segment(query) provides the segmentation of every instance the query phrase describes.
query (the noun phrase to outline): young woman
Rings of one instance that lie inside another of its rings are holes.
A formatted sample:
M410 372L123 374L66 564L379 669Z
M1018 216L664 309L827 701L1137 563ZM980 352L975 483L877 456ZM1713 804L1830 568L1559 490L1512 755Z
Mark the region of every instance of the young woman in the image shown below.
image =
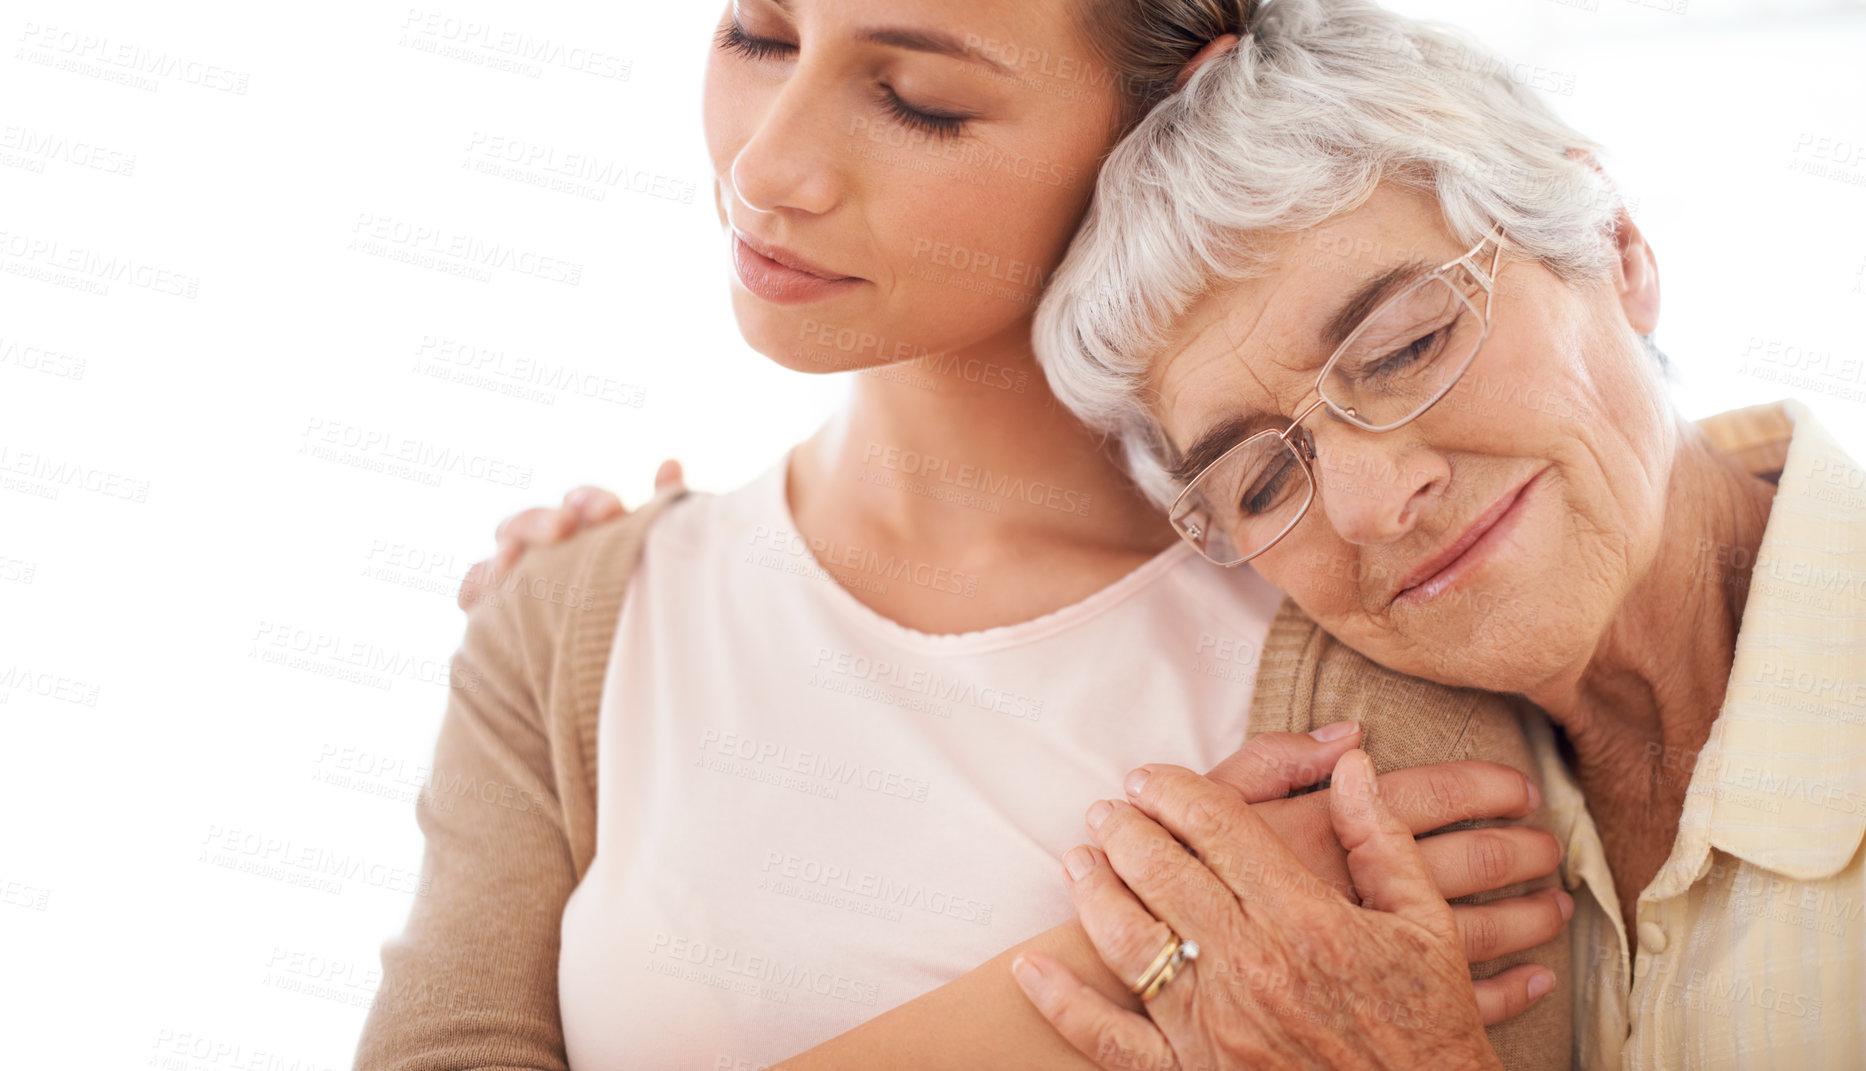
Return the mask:
M1075 926L1057 860L1080 836L1080 810L1143 760L1212 769L1266 724L1299 732L1265 737L1221 773L1248 799L1272 799L1321 778L1343 752L1364 743L1382 769L1455 759L1502 759L1390 773L1382 793L1419 833L1462 819L1526 816L1537 800L1520 731L1508 709L1443 689L1421 725L1379 727L1379 697L1422 685L1339 657L1250 571L1216 571L1172 535L1094 436L1053 402L1029 349L1033 305L1084 213L1099 160L1123 131L1211 48L1248 27L1249 6L1194 2L742 0L721 19L706 79L705 118L737 320L752 348L798 371L864 370L844 411L750 486L722 497L688 496L535 553L472 615L443 729L435 768L483 786L451 811L422 807L426 884L403 935L384 947L385 978L360 1046L357 1066L757 1066L819 1046L799 1066L1081 1066L1012 982L1012 947L1041 946L1138 1008ZM1536 829L1512 828L1437 835L1423 845L1444 896L1490 891L1550 873L1559 849ZM1472 960L1517 953L1555 937L1569 904L1550 889L1513 901L1463 909ZM1320 793L1264 806L1273 828L1318 875L1340 882L1347 873ZM1477 985L1489 1022L1518 1013L1553 982L1547 968L1521 965ZM1564 1032L1524 1050L1566 1053ZM1304 736L1343 715L1363 724Z

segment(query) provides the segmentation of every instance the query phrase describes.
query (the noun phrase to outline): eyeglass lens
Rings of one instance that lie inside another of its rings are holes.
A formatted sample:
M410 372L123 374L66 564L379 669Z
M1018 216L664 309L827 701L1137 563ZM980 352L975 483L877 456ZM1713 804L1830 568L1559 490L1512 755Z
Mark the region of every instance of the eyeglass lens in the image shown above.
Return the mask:
M1321 383L1322 398L1368 430L1386 430L1411 420L1445 393L1471 363L1485 332L1473 299L1481 289L1467 271L1460 268L1426 278L1383 305L1351 335ZM1254 556L1281 538L1304 514L1315 492L1314 481L1293 444L1272 432L1254 436L1201 473L1188 488L1171 520L1208 558L1227 566ZM1300 443L1308 433L1299 427L1289 437Z

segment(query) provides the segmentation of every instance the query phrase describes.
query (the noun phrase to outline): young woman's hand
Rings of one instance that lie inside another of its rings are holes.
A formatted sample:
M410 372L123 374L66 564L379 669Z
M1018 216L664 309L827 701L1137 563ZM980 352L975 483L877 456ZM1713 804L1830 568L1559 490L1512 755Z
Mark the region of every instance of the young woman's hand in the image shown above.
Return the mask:
M1200 949L1137 1015L1081 983L1068 967L1041 952L1021 955L1012 967L1021 988L1061 1036L1104 1069L1237 1068L1268 1066L1469 1069L1501 1067L1486 1038L1457 923L1404 822L1386 806L1366 755L1354 750L1336 762L1329 802L1330 825L1348 853L1348 869L1362 907L1308 871L1239 791L1176 766L1153 765L1130 777L1130 801L1097 802L1087 816L1101 850L1084 846L1070 852L1071 890L1083 926L1104 962L1126 983L1142 977L1173 933ZM1477 985L1503 987L1547 971L1526 965Z
M1542 830L1511 826L1432 833L1454 823L1476 819L1519 819L1532 813L1539 804L1539 791L1521 772L1496 762L1466 761L1392 770L1380 778L1381 800L1391 814L1414 836L1437 892L1447 899L1494 891L1556 873L1562 855L1557 840ZM1331 812L1332 788L1285 799L1288 793L1326 779L1338 758L1359 743L1359 726L1342 721L1307 734L1262 733L1204 776L1235 791L1306 869L1346 897L1356 896L1348 865L1348 853L1336 833ZM1467 960L1474 965L1541 945L1561 934L1573 910L1572 897L1558 889L1545 890L1482 904L1451 904ZM1533 1003L1526 990L1530 975L1512 975L1507 985L1479 987L1480 1009L1487 1026L1512 1018Z
M497 549L493 556L472 566L463 577L456 601L462 610L470 610L491 589L495 589L526 549L558 543L583 529L623 517L628 512L619 497L604 489L584 484L567 493L560 508L535 507L506 518L495 530ZM655 494L681 486L683 475L679 462L671 459L663 462L655 478Z
M1460 762L1394 770L1380 777L1382 801L1402 826L1415 836L1428 873L1441 897L1452 899L1501 889L1556 873L1562 854L1556 839L1542 830L1513 826L1433 832L1466 819L1521 819L1536 808L1536 790L1518 771L1496 763ZM1480 904L1451 904L1469 962L1476 964L1542 945L1562 932L1574 908L1570 895L1551 887L1523 896ZM1253 809L1306 869L1342 894L1355 897L1346 850L1336 835L1330 810L1332 789L1306 795L1257 803ZM1479 989L1485 1024L1495 1024L1522 1012L1530 1004L1520 986L1499 990ZM1214 782L1229 783L1222 766L1207 775Z

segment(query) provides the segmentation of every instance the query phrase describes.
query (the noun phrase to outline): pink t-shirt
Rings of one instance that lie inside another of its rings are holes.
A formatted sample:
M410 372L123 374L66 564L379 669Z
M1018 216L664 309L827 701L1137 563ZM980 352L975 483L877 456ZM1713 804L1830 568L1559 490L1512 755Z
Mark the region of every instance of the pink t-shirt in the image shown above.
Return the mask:
M1260 645L1282 595L1248 568L1218 569L1179 544L1078 604L1021 624L955 635L926 635L879 616L821 569L818 556L858 572L864 585L918 584L963 599L980 581L932 563L883 558L851 546L808 547L788 512L783 462L744 489L722 496L692 496L671 508L651 531L621 614L600 708L597 856L564 910L559 977L561 1009L571 1066L749 1071L788 1058L964 973L1006 948L1072 917L1059 857L1087 837L1081 816L1093 799L1119 795L1126 771L1151 760L1206 770L1242 745Z

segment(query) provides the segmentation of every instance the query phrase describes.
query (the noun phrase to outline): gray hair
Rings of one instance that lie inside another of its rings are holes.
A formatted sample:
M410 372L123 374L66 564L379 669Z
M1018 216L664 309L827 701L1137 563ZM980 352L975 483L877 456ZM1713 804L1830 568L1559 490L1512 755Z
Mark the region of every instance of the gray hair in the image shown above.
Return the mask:
M1512 246L1570 281L1595 276L1610 265L1619 196L1589 156L1594 146L1554 115L1508 62L1445 27L1395 14L1363 0L1267 0L1239 47L1204 64L1181 91L1160 103L1110 152L1084 223L1053 278L1035 319L1034 344L1055 395L1090 426L1116 439L1129 472L1148 495L1164 505L1178 492L1168 473L1174 454L1149 413L1146 371L1175 321L1215 284L1262 274L1265 254L1252 236L1304 230L1361 205L1384 182L1434 193L1449 231L1472 244L1499 223Z

